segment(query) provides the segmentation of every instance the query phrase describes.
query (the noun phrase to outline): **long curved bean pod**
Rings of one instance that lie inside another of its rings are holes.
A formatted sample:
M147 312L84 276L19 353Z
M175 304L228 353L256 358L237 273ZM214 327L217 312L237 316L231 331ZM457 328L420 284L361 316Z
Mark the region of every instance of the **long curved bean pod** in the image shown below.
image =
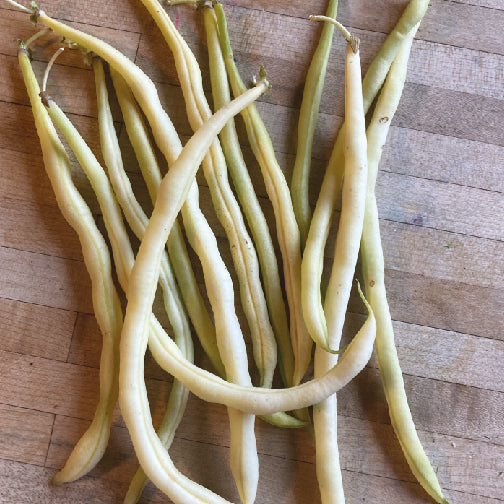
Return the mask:
M364 368L372 353L376 327L374 316L371 310L366 321L333 368L322 376L299 385L283 389L267 389L260 387L244 387L224 380L198 367L184 359L176 345L169 339L158 338L155 333L149 342L149 347L156 360L162 368L184 383L190 391L205 401L223 404L245 412L257 415L266 415L281 411L288 411L301 409L322 401L342 388Z
M294 370L293 355L288 329L287 315L280 281L277 261L270 232L244 161L235 126L234 120L230 120L223 129L220 135L221 142L235 190L237 194L253 238L260 264L266 299L268 304L271 321L274 329L278 347L278 358L281 376L285 385L291 385ZM203 12L208 47L214 109L218 110L231 100L227 76L218 37L216 16L214 10L206 7Z
M158 486L163 485L171 499L177 502L193 502L194 498L211 493L192 483L180 477L177 485L169 485L173 482L159 469L156 459L164 456L158 449L151 426L146 422L148 406L145 390L140 386L141 368L139 364L144 355L148 339L147 324L154 297L158 274L160 257L174 221L190 190L195 190L194 176L200 163L218 132L229 118L265 91L268 86L262 81L243 96L243 100L236 100L217 113L194 134L171 167L160 186L154 209L142 241L132 273L128 293L128 304L122 338L121 352L120 397L121 409L132 438L138 457L146 473ZM156 455L143 450L154 445ZM234 343L235 337L217 343L220 344ZM228 375L229 380L236 377ZM220 348L222 354L225 349Z
M95 316L103 336L103 345L100 363L100 400L91 425L80 439L68 459L63 469L54 476L53 483L59 484L77 479L91 470L101 458L108 443L113 411L117 401L119 368L118 351L122 321L122 312L120 302L113 283L110 258L106 243L96 225L90 210L72 182L70 163L68 157L49 116L39 97L40 90L32 69L27 51L20 49L19 54L19 61L30 100L43 153L44 163L60 209L65 218L77 233L81 244L85 263L92 280L92 291Z
M299 229L295 217L289 189L283 173L277 161L271 140L264 124L254 104L241 112L243 117L252 149L260 165L268 194L273 206L276 223L278 241L283 259L283 263L285 287L290 315L290 332L294 356L294 373L291 383L296 384L301 382L311 359L312 341L309 336L302 316L301 299L301 257ZM221 4L217 2L214 7L218 22L220 44L234 96L239 96L246 88L236 68L230 43L225 14Z
M375 186L379 161L392 118L397 108L405 80L410 49L416 29L413 29L393 63L377 104L367 132L368 142L369 175L363 233L361 248L362 266L366 293L377 318L376 354L386 397L389 407L391 422L407 461L413 473L424 488L438 503L447 504L436 476L418 437L408 404L401 371L394 340L392 321L386 295L384 279L384 260L379 227L378 213L375 195Z
M287 319L280 282L277 262L269 229L259 203L246 166L244 162L233 119L226 124L220 134L221 142L236 193L238 197L253 237L261 268L265 294L270 312L271 323L274 328L277 342L281 377L286 385L291 385L290 381L293 375L293 355L288 330ZM213 99L216 111L231 101L227 76L218 38L216 19L214 11L208 7L203 10L208 46ZM263 420L280 427L295 428L305 426L306 422L289 415L280 412L267 416L262 416Z
M309 66L304 87L298 122L297 145L296 154L291 183L291 190L293 206L297 222L300 230L301 241L303 248L306 241L312 214L308 197L312 147L326 71L331 48L334 26L330 23L324 23L317 47L314 53ZM330 0L326 10L326 16L330 18L336 18L338 4L338 0Z

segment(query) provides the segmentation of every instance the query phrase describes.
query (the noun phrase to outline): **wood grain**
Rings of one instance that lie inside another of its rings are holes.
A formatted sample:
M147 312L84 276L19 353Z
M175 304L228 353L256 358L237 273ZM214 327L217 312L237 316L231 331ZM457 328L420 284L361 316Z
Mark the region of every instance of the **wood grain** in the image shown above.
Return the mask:
M432 0L412 49L406 86L384 150L376 188L386 265L386 280L397 345L413 419L448 500L453 504L498 504L504 501L504 303L502 293L504 273L504 83L504 7L501 0ZM90 284L77 237L60 214L47 176L17 58L16 38L27 39L34 31L26 16L4 3L0 4L0 328L0 503L120 503L138 463L118 407L115 412L110 443L104 458L89 475L63 487L53 487L49 482L91 421L98 398L100 335L93 313ZM324 12L327 0L234 0L225 4L236 62L246 80L264 63L274 89L257 102L286 177L289 182L296 149L296 127L307 68L321 28L307 22L307 16ZM411 474L391 427L375 355L361 374L340 392L338 421L343 480L347 503L416 504L431 502ZM136 62L156 83L162 100L184 143L191 134L172 56L144 7L136 0L70 2L46 0L40 5L48 14L103 38ZM229 468L229 432L226 408L191 397L170 453L178 469L235 503L239 500ZM256 426L260 464L258 503L316 504L320 498L316 480L314 444L306 430L279 430L257 419ZM100 159L93 74L76 51L65 51L53 68L47 87ZM309 197L314 205L344 108L343 74L344 41L335 36L315 139ZM360 37L363 68L368 66L408 0L340 0L339 19ZM207 52L201 13L191 7L177 6L168 11L200 62L205 89L209 93ZM145 363L147 387L156 426L161 418L173 380L147 354ZM128 139L116 100L112 98L112 110L127 169L138 196L148 213L152 208ZM259 169L249 147L241 119L236 119L245 159L268 221L274 231L274 219ZM198 172L202 208L215 231L226 264L232 265L224 231L215 216L205 178ZM58 37L49 34L34 48L33 66L40 79ZM72 175L103 230L102 218L88 181L73 158ZM346 341L364 321L364 307L353 292L345 325ZM170 500L149 483L140 503L159 504ZM331 264L337 229L337 209L325 256L326 271ZM204 286L201 268L192 251L191 257L200 285ZM170 327L158 299L154 308L165 326ZM210 366L197 344L196 359L204 367ZM246 327L241 307L236 306L240 321Z

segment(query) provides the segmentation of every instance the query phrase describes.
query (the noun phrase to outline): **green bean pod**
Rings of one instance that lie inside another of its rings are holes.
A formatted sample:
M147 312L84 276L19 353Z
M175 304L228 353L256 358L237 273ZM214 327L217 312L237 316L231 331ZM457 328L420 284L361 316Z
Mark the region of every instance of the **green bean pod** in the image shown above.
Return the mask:
M376 315L377 326L376 349L379 368L388 405L392 425L411 470L428 494L434 498L438 503L447 504L436 476L418 437L408 404L401 370L394 341L392 321L386 295L384 276L384 259L379 227L378 213L375 194L375 186L379 162L392 117L396 111L405 81L408 61L411 45L416 29L415 27L404 42L402 47L391 67L367 131L368 141L369 176L367 192L366 209L361 247L362 267L367 297Z
M90 471L100 460L108 443L114 408L117 401L118 391L119 362L118 355L120 335L122 324L122 312L120 302L112 278L112 268L107 245L96 224L89 208L72 182L70 162L51 120L39 96L40 90L31 66L27 51L22 48L19 52L19 61L30 100L37 130L40 140L46 169L60 209L64 217L77 233L81 244L85 263L92 281L92 293L95 316L103 336L103 344L100 362L100 399L93 419L89 427L77 443L62 469L52 478L55 484L73 481Z
M300 233L302 248L306 242L312 214L309 201L309 179L313 139L315 131L328 61L329 59L334 27L331 23L324 23L317 47L310 62L305 82L299 116L298 125L296 154L291 183L291 190L293 206ZM338 5L338 0L330 0L326 10L326 17L336 18Z

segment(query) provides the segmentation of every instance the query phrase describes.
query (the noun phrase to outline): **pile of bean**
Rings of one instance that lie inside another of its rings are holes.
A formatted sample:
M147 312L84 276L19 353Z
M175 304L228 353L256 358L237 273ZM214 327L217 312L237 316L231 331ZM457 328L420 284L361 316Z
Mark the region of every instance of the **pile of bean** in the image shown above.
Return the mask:
M61 212L78 234L92 283L93 307L104 339L100 370L100 400L92 423L75 447L63 468L53 478L55 484L70 482L88 473L100 461L108 442L114 407L118 401L140 464L123 502L136 503L148 478L176 503L223 503L227 501L177 471L168 452L185 409L189 391L206 401L227 405L230 425L230 465L242 503L254 503L259 482L259 466L254 428L256 415L281 428L307 428L314 435L317 477L323 504L345 502L338 454L336 392L356 376L367 363L375 346L392 424L412 473L436 502L446 503L436 476L418 438L408 406L395 346L384 282L384 266L374 189L381 152L403 89L411 45L429 1L411 0L362 79L358 39L336 20L338 0L329 0L326 16L311 16L311 20L325 23L307 75L299 119L297 152L290 187L277 161L267 129L253 102L271 87L262 67L252 89L247 89L235 65L223 6L219 2L192 1L170 2L198 4L204 19L214 113L208 104L196 58L170 18L169 8L153 0L142 0L172 51L186 106L187 118L194 133L184 148L149 76L118 50L99 39L51 18L33 2L29 8L7 1L29 14L32 23L46 26L26 41L19 41L19 61L30 100L46 166ZM62 49L80 49L94 70L103 168L83 138L45 89L52 65ZM345 63L345 121L338 134L313 211L307 198L313 138L335 26L347 40ZM201 209L195 177L200 165L209 187L216 214L227 235L242 308L248 324L259 384L253 386L244 335L238 318L232 278L218 248L216 237ZM155 209L149 217L138 201L124 167L109 101L110 86L117 97L126 130ZM160 366L175 378L164 418L157 431L153 428L143 369L147 346ZM271 233L245 163L232 117L242 115L251 149L257 159L274 213L276 236ZM369 316L347 347L339 347L359 253L365 289L358 289ZM31 67L30 50L39 39L53 32L64 38L47 67L41 89ZM72 181L69 148L88 177L103 215L106 237L102 235L87 204ZM333 263L324 289L323 258L337 198L342 199ZM169 336L153 313L153 302L159 285L173 335ZM214 367L213 373L194 364L193 332ZM205 292L201 292L192 268L188 246L198 255L205 281ZM163 155L170 169L162 178L156 150ZM118 287L126 293L127 305L124 317ZM141 241L137 252L131 244L129 230ZM273 388L275 373L284 386ZM313 377L307 375L314 354ZM106 71L113 85L107 86Z

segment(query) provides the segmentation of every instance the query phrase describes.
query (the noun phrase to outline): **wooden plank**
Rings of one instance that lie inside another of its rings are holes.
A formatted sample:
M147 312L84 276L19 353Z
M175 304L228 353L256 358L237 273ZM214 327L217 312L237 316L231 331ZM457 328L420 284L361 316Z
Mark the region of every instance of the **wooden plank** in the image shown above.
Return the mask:
M458 384L422 378L410 375L404 375L405 386L412 414L417 430L502 445L504 444L500 422L504 409L504 402L501 393ZM387 406L378 370L368 367L356 379L340 391L338 407L340 415L362 419L382 424L390 423Z
M53 425L54 421L54 415L28 409L14 407L2 404L0 404L0 459L4 459L31 464L35 466L43 466L45 462Z
M123 5L114 0L103 5L103 10L91 9L89 2L71 8L64 3L57 0L47 0L43 6L48 15L52 16L57 19L67 22L73 22L81 24L89 30L104 31L101 27L109 27L114 29L128 32L139 32L142 28L142 9L135 4L129 4ZM23 15L26 23L28 19L27 14L20 14L14 7L8 6L2 6L2 10L13 11L19 16ZM132 37L136 33L131 33ZM145 13L143 18L146 19Z
M22 302L0 298L0 348L6 351L64 361L68 354L76 317L74 312L44 307Z
M386 269L388 297L393 319L411 323L429 326L474 335L498 339L502 339L502 328L504 322L501 317L490 318L487 313L500 313L503 304L500 294L500 289L470 286L456 281L438 280L417 275ZM478 308L484 305L485 309Z
M50 202L56 204L50 182L44 170L42 154L35 149L35 152L21 152L8 148L0 149L4 169L0 173L0 195L3 197L8 197L49 204Z
M458 138L482 141L500 146L504 146L504 137L501 131L497 131L492 126L498 118L502 116L503 110L502 100L495 98L485 98L457 91L446 91L440 92L436 89L418 84L406 84L404 90L401 106L396 113L394 124L414 129L435 133L440 133ZM412 114L413 109L417 114ZM405 112L409 109L409 113Z
M21 200L9 198L0 198L0 218L9 224L0 229L0 246L33 252L83 261L80 243L76 233L68 224L62 216L58 207L53 204L36 204Z
M435 134L397 127L391 127L389 137L384 148L380 170L406 174L422 178L499 192L504 192L504 174L501 160L504 155L504 148L496 145L475 141L454 138L439 134ZM491 170L485 169L491 165Z
M0 274L3 279L0 290L0 297L27 302L39 305L87 313L93 313L91 297L90 279L83 262L65 259L7 248L0 246Z
M396 346L403 373L410 375L453 383L500 392L504 392L504 384L503 377L495 374L494 370L502 360L502 355L504 351L504 341L422 326L398 321L394 321L393 325ZM364 322L365 316L352 313L348 313L345 322L345 341L349 342ZM374 368L379 367L374 353L368 365Z
M503 253L503 242L464 235L450 231L443 231L419 225L399 222L382 219L380 223L382 242L387 267L394 270L419 275L428 278L433 278L477 286L496 288L502 284ZM337 228L335 224L328 237L325 253L327 264L326 268L331 268L334 253L334 247L337 237ZM338 219L340 212L336 212L334 219ZM480 262L472 259L476 257L480 257Z
M125 490L124 485L112 480L101 479L96 477L92 478L83 478L74 483L57 487L49 484L55 470L29 464L0 460L1 473L0 498L2 502L15 502L21 504L64 504L70 501L79 504L105 504L117 502L118 496L122 496ZM162 502L158 500L156 504Z
M0 403L36 410L48 413L62 413L68 415L77 414L82 418L92 418L97 400L98 382L98 370L47 359L1 351L2 385L0 395ZM72 388L68 387L68 383L73 383Z

